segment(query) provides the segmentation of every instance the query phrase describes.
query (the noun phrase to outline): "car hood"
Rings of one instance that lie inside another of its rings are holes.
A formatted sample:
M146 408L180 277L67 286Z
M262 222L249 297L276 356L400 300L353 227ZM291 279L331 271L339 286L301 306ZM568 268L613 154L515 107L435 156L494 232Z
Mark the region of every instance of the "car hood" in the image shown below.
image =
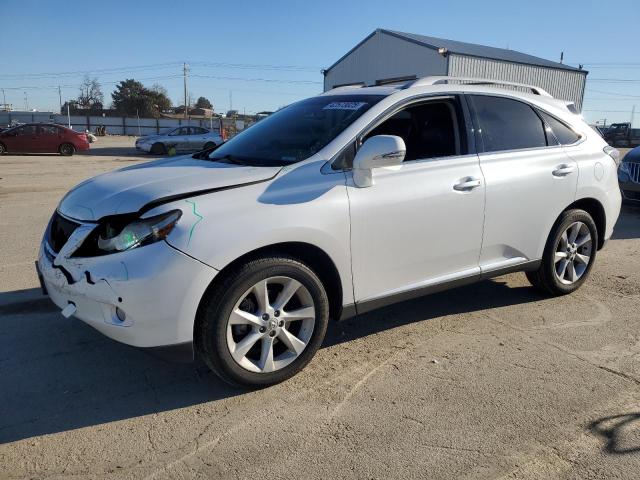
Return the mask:
M640 163L640 147L637 147L631 150L624 156L623 161L627 162L631 162Z
M95 221L105 216L119 214L137 212L150 203L165 199L170 200L177 197L210 192L219 189L240 186L271 179L280 171L281 167L261 167L241 166L197 159L188 156L168 159L163 159L128 167L94 177L79 184L66 194L58 206L58 211L67 217L84 221Z

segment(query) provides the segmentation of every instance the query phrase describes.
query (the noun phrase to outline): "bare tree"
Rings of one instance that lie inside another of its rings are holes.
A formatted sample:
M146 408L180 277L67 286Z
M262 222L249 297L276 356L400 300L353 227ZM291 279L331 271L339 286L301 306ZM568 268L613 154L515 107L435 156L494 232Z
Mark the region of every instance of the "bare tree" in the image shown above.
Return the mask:
M80 87L80 93L77 100L77 104L82 108L91 109L101 109L103 105L103 94L101 90L101 86L96 77L92 79L87 75L84 79Z

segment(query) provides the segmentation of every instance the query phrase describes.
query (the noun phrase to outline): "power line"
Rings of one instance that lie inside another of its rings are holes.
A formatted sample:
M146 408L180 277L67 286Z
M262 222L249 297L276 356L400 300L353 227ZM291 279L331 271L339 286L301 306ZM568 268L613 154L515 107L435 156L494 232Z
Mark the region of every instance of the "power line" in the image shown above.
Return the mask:
M290 84L311 85L321 85L324 83L319 81L303 80L293 80L277 79L255 78L231 77L222 76L204 75L201 74L197 75L193 74L192 77L203 78L208 78L220 80L242 81L253 82L280 83Z
M167 62L165 63L153 64L123 67L118 67L87 70L81 70L61 72L15 73L17 74L0 74L0 78L5 79L34 79L91 74L96 75L126 72L152 70L163 69L178 66L185 62ZM280 71L301 72L320 72L320 67L311 66L291 65L257 64L250 64L217 62L195 61L193 62L188 62L192 65L197 65L206 68L219 68Z
M588 112L592 112L613 113L624 113L629 114L629 110L610 110L590 109L584 109L581 111ZM640 112L633 112L634 116L636 115L640 115Z
M592 89L591 89L586 91L588 92L586 93L593 92L603 94L629 98L640 98L640 95L622 94L623 93L604 91Z

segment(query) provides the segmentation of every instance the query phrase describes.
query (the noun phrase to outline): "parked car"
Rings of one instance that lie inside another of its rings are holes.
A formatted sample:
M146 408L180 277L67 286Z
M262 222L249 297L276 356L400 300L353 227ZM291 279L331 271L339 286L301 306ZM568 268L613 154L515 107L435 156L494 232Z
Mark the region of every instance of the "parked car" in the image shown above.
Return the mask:
M630 203L640 205L640 147L637 147L627 153L619 167L618 174L619 183L622 194L623 200L627 201Z
M72 155L77 151L85 151L90 148L86 134L76 132L71 129L60 125L40 123L31 123L11 128L7 130L0 132L0 154L7 153L59 153L66 156Z
M605 140L611 145L615 147L635 147L640 145L640 129L633 129L631 123L628 122L624 123L614 123L609 126L604 133Z
M308 363L322 343L329 319L343 319L392 303L516 271L525 271L532 285L549 295L571 294L585 282L619 215L621 198L617 180L617 152L563 102L538 88L518 85L535 93L522 93L487 80L453 85L447 77L430 77L402 85L335 89L281 109L212 151L128 167L81 183L62 199L45 233L37 262L44 287L65 316L74 315L116 341L193 358L193 346L213 371L232 384L261 387L288 379Z
M149 153L160 155L168 153L169 149L173 147L178 152L194 152L215 147L223 142L222 137L217 133L203 127L191 126L181 126L170 130L160 135L151 135L138 138L135 143L136 149L142 150Z

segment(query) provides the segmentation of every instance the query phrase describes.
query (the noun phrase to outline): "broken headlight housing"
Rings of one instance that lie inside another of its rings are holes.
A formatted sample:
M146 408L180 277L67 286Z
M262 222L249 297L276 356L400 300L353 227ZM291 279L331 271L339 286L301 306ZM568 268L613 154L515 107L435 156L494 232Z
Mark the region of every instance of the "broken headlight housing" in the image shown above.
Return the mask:
M182 214L181 210L174 210L163 214L145 219L140 219L130 223L123 228L120 232L106 238L99 236L97 240L98 249L108 252L124 251L145 244L152 243L164 239L172 230Z
M97 256L129 250L141 246L157 242L166 238L176 225L182 214L181 210L174 210L148 218L133 218L129 215L106 217L87 238L73 256L82 257Z

